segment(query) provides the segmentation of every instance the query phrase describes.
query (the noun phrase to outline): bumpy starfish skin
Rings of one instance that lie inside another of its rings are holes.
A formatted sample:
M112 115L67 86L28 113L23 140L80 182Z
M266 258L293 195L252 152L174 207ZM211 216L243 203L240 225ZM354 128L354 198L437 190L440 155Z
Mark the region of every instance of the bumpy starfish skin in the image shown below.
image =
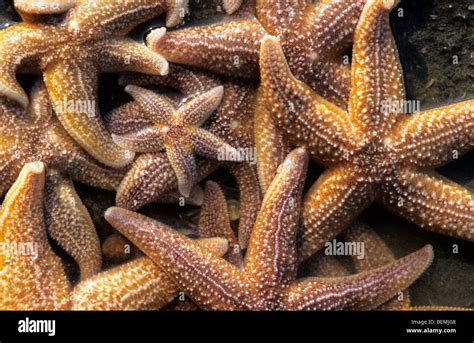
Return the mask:
M212 89L207 92L185 101L178 109L174 108L173 104L169 99L154 92L134 85L130 85L125 88L136 100L147 117L152 121L152 125L143 127L139 130L122 135L113 135L114 141L126 148L139 152L156 152L164 149L177 177L179 190L187 198L196 182L197 170L195 154L218 160L226 160L230 155L239 158L237 151L223 140L200 127L218 106L222 99L223 93L223 87L219 86Z
M109 208L104 216L110 223L130 239L167 273L192 300L203 309L225 310L316 309L368 309L373 308L388 300L399 290L404 289L420 275L432 261L432 248L428 246L390 265L346 278L333 279L313 278L295 281L297 262L295 246L296 232L301 204L301 197L308 156L304 149L295 149L280 167L278 173L266 194L252 234L243 269L239 269L225 260L211 255L192 241L163 224L138 214L119 208Z
M352 87L348 113L316 95L310 88L295 78L290 71L276 37L268 37L263 40L260 59L262 80L262 91L267 102L273 104L273 115L278 125L292 144L307 146L313 158L328 168L306 195L303 209L304 225L301 242L300 259L305 259L322 247L324 243L339 233L365 208L374 200L378 200L392 211L426 229L469 240L474 240L474 195L462 187L444 179L428 168L447 162L453 157L449 152L463 152L474 144L474 100L467 101L407 116L397 109L405 99L402 74L395 44L389 25L389 11L396 4L392 1L372 0L365 6L355 33L353 53Z
M31 101L27 109L20 112L16 106L4 98L0 98L0 126L2 134L0 138L0 172L2 176L0 180L0 194L4 194L16 179L21 169L26 162L40 161L46 164L49 169L55 169L77 181L96 187L112 190L117 188L123 176L122 172L109 170L101 166L86 153L66 132L53 114L46 89L38 82L31 91Z
M231 14L235 13L240 7L242 4L243 0L222 0L222 5L226 13Z
M66 12L70 9L76 4L77 0L37 0L33 1L29 0L14 0L14 6L16 10L20 13L24 21L33 21L38 17L42 15L51 14L58 14Z
M43 198L45 177L44 166L41 162L33 162L25 165L17 180L6 196L0 211L0 242L2 249L0 256L0 310L52 310L67 309L70 305L70 286L65 274L61 260L55 254L51 248L48 241L43 213Z
M122 265L100 273L82 282L75 287L72 298L73 304L73 309L78 310L158 310L172 301L177 295L179 290L174 282L148 257L141 257ZM227 252L228 242L220 237L196 241L201 246L217 256L222 256Z
M15 78L17 69L25 68L29 71L42 71L55 111L63 126L69 133L85 150L102 163L114 167L126 166L133 158L134 154L115 145L107 131L100 116L97 98L97 86L99 73L121 70L128 70L156 74L167 73L168 64L165 60L145 47L123 36L137 24L169 10L168 18L173 24L177 23L178 14L184 5L180 0L136 0L116 1L101 0L97 1L81 1L69 11L63 22L56 25L21 23L0 31L0 93L11 98L24 107L28 105L28 98Z
M218 163L230 171L236 179L239 187L241 210L239 226L239 243L243 250L247 246L251 231L260 206L261 198L259 183L255 165L253 129L255 104L255 88L251 85L244 85L234 82L225 83L223 99L217 110L211 117L211 123L209 131L224 140L237 149L243 149L246 153L245 161L240 163L228 162ZM155 201L163 198L161 190L174 184L172 173L164 172L160 179L155 181L157 174L150 175L151 169L146 167L145 159L152 164L153 156L149 155L145 157L140 157L134 165L133 170L127 175L122 184L117 195L117 205L129 209L135 209L146 203L147 199ZM178 90L186 96L203 93L219 85L220 81L216 78L202 72L192 71L176 65L170 65L170 73L165 76L142 75L131 73L122 75L119 83L137 85L146 87L159 85L173 88ZM140 105L136 102L131 102L112 112L108 121L111 132L123 135L134 131L138 131L153 124L140 109ZM200 179L210 172L217 164L211 165L207 164L197 169L203 169L198 174ZM146 184L153 183L153 187L139 189L141 183ZM163 163L159 169L165 168L168 164ZM159 161L162 157L156 157Z
M203 68L231 76L254 77L258 74L259 44L266 33L279 36L291 69L297 78L307 83L320 94L342 106L346 106L349 94L350 72L348 66L342 63L342 54L350 45L356 24L366 0L353 0L320 1L315 5L305 0L292 1L288 0L269 1L265 0L257 0L256 5L256 19L237 19L208 26L188 28L164 34L164 29L156 29L148 38L148 46L163 55L169 61Z
M99 272L102 266L102 260L100 242L92 220L87 210L75 190L72 181L63 177L57 170L48 170L46 179L45 202L46 222L49 234L68 254L72 256L79 266L81 279L85 279Z
M208 181L205 186L204 193L204 200L201 209L198 228L199 230L199 237L203 238L218 237L222 237L228 240L229 244L229 250L225 257L230 262L235 265L240 267L242 263L241 249L236 236L231 226L229 217L228 206L223 192L221 188L216 182Z

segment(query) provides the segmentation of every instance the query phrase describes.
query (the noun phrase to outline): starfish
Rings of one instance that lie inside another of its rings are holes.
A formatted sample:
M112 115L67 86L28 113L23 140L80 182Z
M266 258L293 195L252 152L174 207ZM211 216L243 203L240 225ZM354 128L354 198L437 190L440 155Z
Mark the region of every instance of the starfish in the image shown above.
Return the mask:
M40 162L33 162L25 165L15 183L7 194L0 211L0 242L3 250L0 256L0 310L48 310L67 309L70 305L70 285L65 273L61 260L53 251L48 242L43 211L43 202L45 175L44 165Z
M53 114L46 89L40 81L33 86L31 93L31 102L26 110L21 111L10 101L4 98L0 99L0 126L2 133L0 140L0 194L2 195L12 186L24 165L29 162L42 161L48 168L45 200L47 225L50 234L66 252L74 258L79 266L82 279L94 274L101 268L101 257L99 241L91 219L86 209L78 196L70 179L85 183L91 186L112 190L118 187L123 176L121 171L110 170L101 166L88 155L66 132Z
M399 108L406 101L405 97L402 72L395 43L389 25L389 11L396 5L396 1L371 0L365 6L355 33L352 63L352 85L348 112L323 99L292 75L277 38L269 36L263 39L260 58L262 82L261 89L265 102L273 104L272 114L277 124L292 145L308 147L313 159L328 168L306 194L303 212L303 230L300 242L299 259L304 260L322 247L324 243L339 233L374 200L419 226L443 234L474 241L474 195L464 188L445 179L430 169L447 162L474 144L474 101L470 100L406 116Z
M123 135L112 135L115 142L124 148L139 152L157 152L164 149L178 180L178 186L180 193L187 198L196 182L197 166L194 154L213 159L225 160L229 156L234 159L239 159L238 152L223 140L200 127L208 118L221 102L224 91L223 86L218 86L191 99L185 99L181 106L176 109L171 101L166 97L152 91L133 85L129 85L125 89L139 104L143 113L152 123Z
M236 82L226 82L224 88L223 98L217 110L211 117L209 131L245 153L245 161L240 163L219 161L219 165L228 169L236 179L239 187L241 214L239 225L239 244L245 250L260 205L261 199L260 189L255 165L253 128L253 121L255 105L255 88L251 85L243 85ZM151 201L163 201L163 192L169 192L176 184L174 174L162 155L147 154L139 157L123 181L117 195L117 206L134 210ZM133 74L123 74L119 82L124 85L130 84L145 87L156 85L170 87L177 90L187 97L207 92L221 84L218 79L207 74L170 64L170 73L165 76L160 76ZM142 110L138 102L134 101L126 104L112 112L108 119L110 131L122 135L134 130L137 131L152 124ZM203 162L198 173L197 181L208 175L218 164ZM159 169L160 173L155 172Z
M103 272L81 282L74 289L72 297L72 309L77 310L159 310L177 297L179 290L175 283L148 257L142 257ZM198 245L216 256L222 256L227 252L228 243L224 238L212 238L208 239L195 240Z
M215 310L265 310L278 309L299 310L322 309L371 309L387 301L398 291L406 288L422 273L432 260L432 248L428 246L387 266L345 278L334 279L314 278L296 280L297 259L295 247L302 193L308 158L308 152L303 148L293 150L280 167L274 180L267 191L253 231L242 270L232 264L207 252L185 236L159 222L136 213L116 207L108 209L104 216L109 222L143 251L201 308Z
M306 0L278 0L274 1L256 0L256 18L238 18L213 25L193 27L167 33L165 28L155 29L147 38L147 46L164 56L168 61L202 68L225 75L252 78L257 77L259 70L258 64L260 40L267 34L275 35L280 38L291 69L297 78L307 83L321 95L343 106L347 105L350 81L350 67L343 63L342 55L350 46L355 27L366 0L338 0L334 1L322 0L314 4Z
M42 73L57 116L64 127L75 140L90 154L105 165L120 168L130 163L134 156L132 152L122 149L114 144L101 119L97 98L97 86L99 73L126 70L157 74L167 74L168 64L162 57L130 39L123 36L135 26L168 10L167 24L176 25L181 18L180 14L188 3L178 0L85 1L81 0L69 11L61 22L55 25L36 23L19 23L0 31L0 94L11 98L23 107L28 107L28 97L15 79L17 70Z

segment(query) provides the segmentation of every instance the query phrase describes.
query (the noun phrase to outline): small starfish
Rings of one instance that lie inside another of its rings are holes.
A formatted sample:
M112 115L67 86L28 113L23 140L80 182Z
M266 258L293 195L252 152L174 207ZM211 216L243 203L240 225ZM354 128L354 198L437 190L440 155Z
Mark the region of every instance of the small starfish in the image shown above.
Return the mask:
M221 188L216 182L208 181L205 186L204 193L204 198L200 213L198 229L199 229L199 237L203 238L220 237L227 239L229 246L229 250L224 258L239 268L242 263L241 247L231 226L230 221L228 207L224 194Z
M70 305L70 285L59 257L54 253L49 244L47 236L43 211L43 200L45 176L44 165L40 162L33 162L25 165L15 183L7 194L0 211L0 242L3 250L0 256L0 310L50 310L67 309Z
M196 182L197 166L194 154L217 160L226 160L229 156L234 159L240 160L238 152L223 140L200 127L208 118L221 102L224 90L221 85L191 99L186 99L182 105L175 109L173 103L166 97L149 90L129 84L125 89L139 104L144 115L151 121L153 125L143 127L123 135L112 135L115 142L124 148L139 152L156 152L164 149L178 180L178 187L181 194L188 197Z
M177 297L179 290L175 283L148 257L142 257L103 272L81 282L74 288L72 299L74 310L159 310ZM198 239L195 243L218 257L224 255L228 248L228 242L223 238Z
M244 250L247 246L251 231L260 206L261 198L259 183L255 166L254 139L253 135L254 131L255 88L251 85L244 85L234 82L226 82L224 88L224 93L222 101L216 111L211 117L209 131L245 153L246 161L239 163L220 161L220 165L228 169L236 179L239 187L241 210L241 215L239 225L239 243ZM133 210L150 201L163 201L163 192L176 184L172 173L166 167L170 163L162 163L162 158L151 154L146 156L140 156L130 172L126 176L117 194L117 205L126 208ZM160 85L173 88L181 92L185 97L206 92L221 84L218 79L207 74L187 69L174 65L170 65L170 73L165 76L160 76L133 74L123 74L120 80L120 84L131 84L144 87ZM143 113L137 101L126 104L111 113L109 120L110 130L115 133L123 134L146 127L152 124ZM205 163L196 180L199 180L208 175L218 165L215 163L211 165ZM154 168L160 168L161 174L156 173Z
M101 71L107 72L125 70L156 74L167 74L168 66L165 60L142 45L123 36L135 26L168 10L168 24L173 25L180 21L180 14L187 4L181 0L149 0L103 1L80 1L68 12L63 21L56 25L49 25L37 23L20 23L0 31L0 93L14 100L25 108L28 104L28 98L16 79L16 71L42 72L57 116L66 130L83 148L100 162L112 167L120 168L130 163L134 156L132 152L120 148L114 144L101 119L97 98L97 90L98 76Z
M260 41L267 33L280 38L291 69L297 78L307 83L321 95L345 107L348 99L350 80L350 68L343 63L342 55L350 46L356 24L366 0L355 0L318 1L317 5L305 0L273 0L256 0L256 18L239 18L222 23L205 26L193 27L167 33L165 28L155 29L147 38L147 45L165 57L168 61L203 68L207 70L231 76L253 78L257 76L259 71L258 65Z
M308 158L307 150L300 148L291 152L279 169L278 173L266 194L252 234L242 270L223 259L218 258L201 248L192 241L169 227L154 220L124 209L111 208L106 211L105 217L109 222L143 251L199 306L204 309L223 310L259 310L282 309L294 310L327 309L368 309L376 307L391 298L398 291L406 288L425 270L432 260L432 248L428 246L390 265L367 272L345 278L333 279L315 278L296 280L297 259L295 247L302 193Z
M371 0L365 6L355 33L353 52L352 86L348 113L317 95L307 86L292 75L277 38L268 36L262 41L261 58L262 91L266 103L273 104L272 114L279 129L283 131L290 143L297 146L307 146L314 160L328 168L305 196L303 212L304 226L299 253L301 261L310 256L341 231L375 199L389 209L421 227L447 235L474 241L474 195L466 189L443 178L430 169L451 160L455 153L462 153L474 144L474 101L470 100L406 116L398 108L405 100L403 78L396 47L389 25L389 13L397 1Z

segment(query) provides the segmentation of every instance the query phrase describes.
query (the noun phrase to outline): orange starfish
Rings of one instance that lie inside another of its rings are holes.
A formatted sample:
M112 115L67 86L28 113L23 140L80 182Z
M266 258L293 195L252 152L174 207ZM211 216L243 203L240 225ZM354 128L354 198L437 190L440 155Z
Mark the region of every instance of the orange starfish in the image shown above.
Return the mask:
M115 1L101 0L99 1L80 1L69 11L62 21L54 25L35 23L19 23L0 31L0 93L14 100L25 108L28 104L28 97L16 80L16 71L38 72L42 73L57 116L66 130L85 150L102 163L112 167L122 167L130 163L134 156L132 152L122 149L114 144L101 119L97 98L97 88L99 73L121 70L137 71L155 74L166 74L168 66L165 60L142 45L124 37L133 27L168 10L168 25L176 25L181 18L181 11L187 4L179 0L143 0Z
M292 151L280 167L274 180L267 192L253 231L242 270L232 264L207 252L192 241L169 227L154 220L124 209L116 208L108 209L105 216L108 221L142 250L199 306L204 309L221 310L265 310L278 309L299 310L322 309L371 309L387 301L398 291L406 288L425 270L432 260L432 248L428 246L387 266L345 278L313 278L296 280L297 259L295 247L297 226L301 204L301 197L306 170L308 153L302 148Z
M261 90L265 103L273 105L272 113L277 125L293 145L308 147L312 158L328 168L306 195L303 209L304 226L301 242L300 259L305 259L321 248L325 242L338 234L363 210L373 201L377 200L390 210L426 229L469 240L474 240L474 195L466 189L443 178L430 169L447 162L457 155L469 149L474 143L474 101L471 100L407 116L398 108L406 101L401 67L399 63L396 46L389 25L389 11L396 5L396 1L370 0L365 6L355 33L352 63L352 85L348 112L316 95L310 88L292 75L277 38L268 36L262 42L260 61L262 81Z

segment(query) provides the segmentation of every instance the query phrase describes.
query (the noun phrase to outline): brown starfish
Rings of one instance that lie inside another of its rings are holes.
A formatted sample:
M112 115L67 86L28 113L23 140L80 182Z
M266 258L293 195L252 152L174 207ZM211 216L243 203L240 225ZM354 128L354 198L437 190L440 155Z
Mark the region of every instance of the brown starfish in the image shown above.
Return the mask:
M124 209L116 208L108 209L105 216L108 221L142 250L199 306L204 309L223 310L235 309L258 310L283 309L295 310L314 309L368 309L376 307L389 299L398 291L406 288L425 270L432 260L432 248L428 246L390 265L350 277L336 279L312 278L295 281L297 261L295 245L302 191L308 157L307 151L301 148L291 152L280 168L266 194L252 234L242 270L221 258L217 258L174 230L154 220Z
M244 153L246 161L240 163L219 161L219 164L228 169L236 179L239 187L241 212L239 227L239 243L242 248L246 248L261 200L260 189L255 164L255 153L253 133L253 122L255 103L255 90L253 86L244 85L234 82L225 83L223 99L216 111L211 117L209 131L224 140ZM129 209L136 209L148 202L159 200L163 202L163 193L177 184L168 162L162 161L165 157L149 154L139 157L123 181L117 195L117 205ZM207 74L171 65L169 74L165 76L158 76L134 74L124 74L119 81L123 84L131 84L145 87L158 85L170 87L178 90L186 96L204 93L220 84L218 79ZM110 129L113 133L122 134L140 130L152 124L144 113L139 104L135 101L124 105L111 113L108 120ZM216 163L210 164L203 161L195 180L201 179L217 167ZM160 173L155 172L159 169Z
M112 167L123 167L132 161L134 154L114 144L101 119L97 98L97 86L99 73L121 70L137 71L155 74L166 74L168 66L165 60L142 45L123 36L137 25L168 10L168 25L177 24L181 18L180 13L187 4L180 0L148 0L110 1L81 1L67 13L64 19L56 25L36 23L19 23L0 31L0 93L14 100L25 108L28 104L28 98L16 79L16 70L42 73L57 116L66 130L86 151L101 162Z
M258 75L259 48L261 39L267 34L275 35L280 38L291 69L297 78L307 83L321 95L345 107L349 96L350 74L348 63L344 64L342 57L344 51L350 47L354 30L363 7L366 0L322 0L314 4L306 0L256 0L256 18L239 18L212 25L187 28L167 33L163 27L155 30L147 37L147 45L165 57L168 61L202 68L226 75L253 78Z
M223 140L200 127L208 118L221 102L224 90L221 85L191 99L186 99L179 108L175 109L173 103L166 97L154 92L137 86L130 85L125 88L139 104L144 114L153 124L122 135L113 135L114 141L122 147L139 152L156 152L164 149L178 180L178 187L182 195L188 197L196 182L197 166L194 154L217 160L226 160L229 156L236 161L240 159L238 152Z
M467 101L430 110L408 116L398 109L405 100L402 72L398 59L396 46L389 25L389 13L397 1L371 0L365 6L355 33L353 52L352 87L348 112L316 95L311 89L292 75L277 38L268 36L263 40L260 59L264 102L273 104L272 114L278 127L293 145L308 147L313 159L328 168L306 195L303 208L304 228L301 241L300 259L305 259L321 248L325 242L338 234L363 210L375 199L392 211L424 228L444 234L470 240L474 240L474 195L466 189L443 178L430 169L451 160L455 153L462 153L474 144L474 100Z

